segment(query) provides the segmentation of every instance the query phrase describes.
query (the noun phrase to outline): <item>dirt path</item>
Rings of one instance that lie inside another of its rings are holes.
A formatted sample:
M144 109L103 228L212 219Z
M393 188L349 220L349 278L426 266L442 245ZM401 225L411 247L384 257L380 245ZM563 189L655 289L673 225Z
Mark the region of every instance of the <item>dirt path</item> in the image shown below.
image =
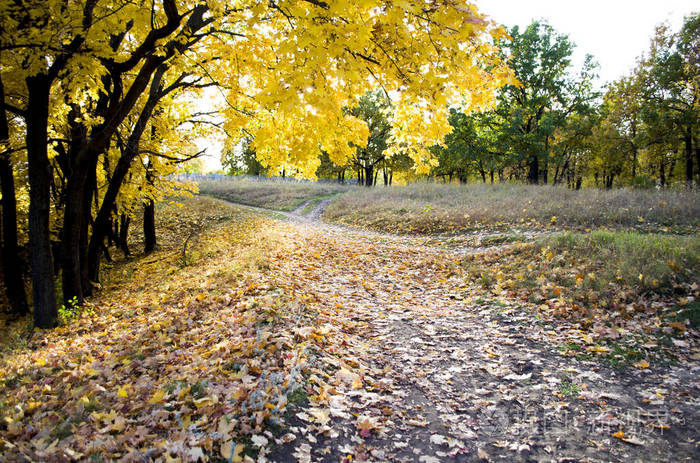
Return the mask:
M389 461L393 462L486 461L555 461L559 462L656 461L664 462L699 461L700 417L698 386L700 371L697 362L647 370L615 370L595 361L562 356L551 341L567 327L542 326L531 314L502 301L473 298L459 275L458 263L465 249L438 245L428 239L374 234L305 220L290 222L288 233L298 243L295 257L274 270L291 276L303 291L302 300L307 309L318 314L308 364L310 375L301 394L307 398L290 407L285 436L268 436L277 445L267 457L271 461Z

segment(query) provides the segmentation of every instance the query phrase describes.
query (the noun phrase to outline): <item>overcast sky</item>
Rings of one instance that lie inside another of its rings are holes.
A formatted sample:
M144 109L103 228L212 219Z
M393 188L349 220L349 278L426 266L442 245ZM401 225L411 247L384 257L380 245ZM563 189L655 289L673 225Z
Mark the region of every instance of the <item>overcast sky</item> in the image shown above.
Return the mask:
M516 25L525 27L535 19L545 19L560 33L567 34L577 46L575 61L580 66L586 53L592 54L600 65L599 72L601 84L615 80L632 69L638 56L647 50L656 25L667 20L671 23L673 30L679 30L685 16L694 11L700 11L700 2L685 0L585 0L475 0L480 10L495 20L509 27Z

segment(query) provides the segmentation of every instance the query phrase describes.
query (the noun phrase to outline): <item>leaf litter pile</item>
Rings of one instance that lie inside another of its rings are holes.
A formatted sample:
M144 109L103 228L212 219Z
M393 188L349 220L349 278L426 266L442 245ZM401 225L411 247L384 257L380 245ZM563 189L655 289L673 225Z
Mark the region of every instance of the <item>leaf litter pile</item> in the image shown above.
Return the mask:
M269 220L213 200L197 199L187 203L178 221L196 224L186 230L201 230L186 251L180 241L140 260L116 265L105 287L82 317L54 331L34 333L27 345L3 353L1 373L0 459L8 461L278 461L283 462L420 461L697 461L699 434L697 333L691 329L674 333L674 362L664 363L641 359L634 366L620 369L600 361L600 339L579 324L553 317L524 301L484 291L464 275L462 252L423 238L382 235L311 223ZM590 355L569 355L574 344ZM192 235L172 227L174 236Z

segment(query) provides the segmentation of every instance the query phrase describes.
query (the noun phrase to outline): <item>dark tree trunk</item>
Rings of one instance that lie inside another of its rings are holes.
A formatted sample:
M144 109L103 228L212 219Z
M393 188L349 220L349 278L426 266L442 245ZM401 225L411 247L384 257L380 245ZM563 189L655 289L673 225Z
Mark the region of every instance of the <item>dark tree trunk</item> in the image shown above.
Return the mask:
M42 328L51 328L57 324L57 311L50 239L49 221L51 173L47 150L47 132L49 104L50 79L45 75L37 75L26 79L28 93L26 127L26 144L28 160L28 172L30 205L29 210L29 228L34 319L35 326Z
M365 182L365 186L368 187L372 187L374 178L373 173L374 165L364 166L365 176L364 174Z
M5 290L12 312L17 315L22 316L29 312L24 285L24 266L19 254L17 231L17 214L16 197L12 164L9 152L0 153L0 189L2 196L2 237L1 258ZM9 126L5 110L0 110L0 143L6 143L9 139ZM0 102L4 102L4 86L0 79Z
M17 223L16 200L12 166L8 155L3 153L0 157L0 183L2 194L2 266L5 289L8 300L13 312L18 315L24 315L29 312L24 285L24 266L19 254L17 231Z
M545 185L549 184L548 183L548 161L545 159L544 163L543 161L542 176L542 183Z
M88 175L88 165L84 162L75 162L67 182L65 196L66 200L61 240L61 263L63 300L66 305L75 298L78 303L82 303L84 299L82 280L81 257L81 243L84 223L86 219L84 215L85 209L84 205L85 191Z
M533 184L539 184L539 160L537 155L532 155L528 163L528 183Z
M376 171L375 171L374 175L373 186L376 186L378 176L379 172L378 170Z
M130 257L131 255L128 245L128 234L130 223L130 217L125 214L121 214L120 221L120 225L118 239L118 246L123 252L125 257Z
M495 174L494 170L490 170L490 182L492 186L494 183L494 172Z
M581 189L582 183L582 177L578 177L576 180L576 183L575 188L577 191Z
M155 250L156 244L155 214L155 205L153 200L149 200L144 203L143 228L144 236L144 252L147 254L151 253Z
M89 264L88 251L90 235L89 234L89 227L92 220L92 208L91 199L93 196L97 197L97 185L96 172L98 156L95 156L90 159L88 167L88 174L84 191L83 200L83 212L81 224L79 250L81 282L84 296L88 296L92 294L93 285L91 279L89 269Z
M694 174L692 140L692 133L689 127L684 137L685 153L685 166L686 174L685 179L687 187L692 187ZM700 169L700 166L697 167Z
M389 186L391 186L393 181L393 171L394 170L390 171L389 176Z

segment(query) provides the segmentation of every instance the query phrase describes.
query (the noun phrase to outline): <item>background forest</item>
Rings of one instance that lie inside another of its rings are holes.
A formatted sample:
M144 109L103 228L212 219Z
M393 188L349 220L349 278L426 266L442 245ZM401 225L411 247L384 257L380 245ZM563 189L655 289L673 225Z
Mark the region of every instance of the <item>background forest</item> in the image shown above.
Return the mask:
M497 42L502 57L514 71L519 84L504 86L498 93L496 108L468 113L454 109L450 111L451 132L440 146L432 148L439 162L427 177L447 182L526 182L534 184L565 185L573 190L586 186L608 188L630 186L642 188L697 185L700 180L699 112L700 52L700 16L694 14L687 17L679 31L670 30L667 24L658 25L647 53L639 57L634 71L600 89L597 82L595 57L589 55L581 68L576 70L571 62L575 46L566 35L544 22L534 22L523 30L516 26L508 30L509 38ZM317 174L320 178L353 179L364 185L391 184L395 173L405 181L420 178L412 173L412 159L400 154L388 156L386 152L391 130L391 98L381 90L365 94L350 112L368 123L370 134L368 146L359 149L346 165L337 166L324 153ZM229 173L252 175L287 175L291 172L271 171L259 163L248 141L241 148L224 153L223 162Z

